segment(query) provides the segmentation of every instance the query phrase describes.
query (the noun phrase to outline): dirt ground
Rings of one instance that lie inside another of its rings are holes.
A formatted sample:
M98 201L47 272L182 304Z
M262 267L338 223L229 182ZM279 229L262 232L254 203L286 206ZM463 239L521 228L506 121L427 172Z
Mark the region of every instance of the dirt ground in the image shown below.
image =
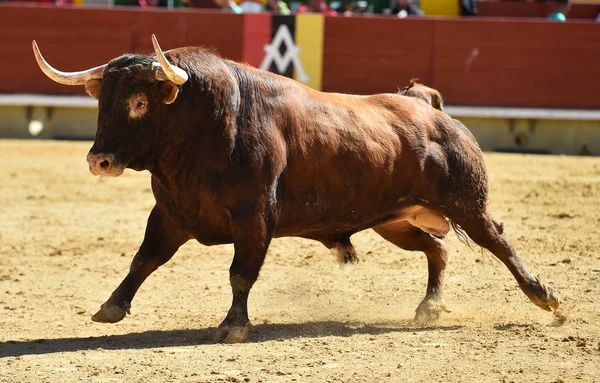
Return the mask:
M491 206L496 218L504 222L507 234L531 271L560 293L566 322L560 323L552 314L536 308L520 291L507 269L490 255L471 250L459 242L453 232L448 237L450 257L446 281L445 302L451 310L432 326L412 322L415 309L424 295L428 271L424 254L401 251L368 230L352 237L362 262L355 266L339 267L332 254L319 243L293 238L274 240L259 279L250 296L250 317L255 326L247 344L213 344L210 338L231 304L227 270L232 257L232 246L205 247L189 241L173 259L148 279L134 300L131 314L117 325L94 324L90 318L126 274L130 260L138 248L153 201L147 172L127 171L118 179L99 179L89 174L85 158L90 142L0 141L0 382L510 382L599 382L600 374L600 158L498 154L485 154L491 181Z

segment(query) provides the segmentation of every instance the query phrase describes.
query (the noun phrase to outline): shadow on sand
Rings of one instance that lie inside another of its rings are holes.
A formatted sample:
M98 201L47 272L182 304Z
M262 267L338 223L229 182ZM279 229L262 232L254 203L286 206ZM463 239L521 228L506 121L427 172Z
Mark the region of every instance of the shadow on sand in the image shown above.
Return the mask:
M0 343L0 358L28 355L38 355L62 352L71 352L100 349L110 350L142 349L207 345L213 344L212 337L217 328L154 331L95 337L64 338L52 339L39 339L23 341L9 341ZM464 326L420 326L412 322L368 325L361 323L326 321L291 324L262 324L253 326L249 336L248 342L255 343L299 337L308 338L317 338L329 336L336 336L347 337L355 335L376 335L390 333L396 333L438 331L459 331Z

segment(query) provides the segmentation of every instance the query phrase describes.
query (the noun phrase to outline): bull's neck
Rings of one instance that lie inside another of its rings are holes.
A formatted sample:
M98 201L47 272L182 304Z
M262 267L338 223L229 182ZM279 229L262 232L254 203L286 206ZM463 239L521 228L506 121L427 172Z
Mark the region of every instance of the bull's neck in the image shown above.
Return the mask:
M214 105L215 100L204 92L190 92L183 93L181 102L173 107L166 119L160 127L152 153L154 161L148 170L155 176L173 181L183 181L189 177L200 177L204 171L213 167L216 162L227 161L232 144L233 139L228 131L226 120L231 120L220 106Z
M192 73L187 83L183 85L175 102L169 106L169 111L165 115L159 130L156 144L157 160L150 172L170 178L177 178L186 173L200 174L204 171L216 171L215 167L225 167L234 148L237 131L237 119L242 103L242 88L252 87L253 76L237 64L226 62L211 57L210 70L197 69L198 73Z

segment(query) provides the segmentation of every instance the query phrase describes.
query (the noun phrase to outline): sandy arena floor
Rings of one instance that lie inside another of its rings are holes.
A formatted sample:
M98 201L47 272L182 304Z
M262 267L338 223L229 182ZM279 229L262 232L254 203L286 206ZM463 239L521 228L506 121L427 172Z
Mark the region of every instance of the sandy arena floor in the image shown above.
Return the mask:
M232 246L206 247L189 241L172 260L148 279L133 302L132 314L116 325L95 324L89 319L124 277L131 259L140 244L149 211L153 205L148 173L127 172L118 179L97 179L89 173L85 158L90 142L0 141L0 382L480 382L600 382L600 158L486 154L490 177L492 209L530 270L559 291L567 321L561 326L552 314L536 308L521 292L507 269L491 256L462 246L453 233L449 236L450 260L447 274L445 300L451 311L433 326L413 323L414 310L424 295L427 271L425 255L398 250L369 230L353 237L361 261L357 266L339 267L329 251L316 242L292 238L274 240L259 279L250 296L250 317L256 327L247 344L213 344L210 338L231 303L228 269L232 256Z

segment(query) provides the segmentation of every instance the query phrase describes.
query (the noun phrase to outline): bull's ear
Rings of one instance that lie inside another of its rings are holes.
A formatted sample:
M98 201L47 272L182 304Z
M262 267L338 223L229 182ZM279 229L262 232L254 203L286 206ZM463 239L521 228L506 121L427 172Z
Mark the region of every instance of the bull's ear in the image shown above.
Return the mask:
M435 108L441 111L443 111L443 99L440 93L438 92L436 92L432 94L431 105Z
M101 82L101 80L97 79L91 79L93 80L88 80L85 84L85 88L87 93L94 98L97 99L99 98L99 93Z
M164 81L160 86L159 92L159 96L161 100L164 104L170 104L174 102L177 97L179 89L177 85L170 81Z

